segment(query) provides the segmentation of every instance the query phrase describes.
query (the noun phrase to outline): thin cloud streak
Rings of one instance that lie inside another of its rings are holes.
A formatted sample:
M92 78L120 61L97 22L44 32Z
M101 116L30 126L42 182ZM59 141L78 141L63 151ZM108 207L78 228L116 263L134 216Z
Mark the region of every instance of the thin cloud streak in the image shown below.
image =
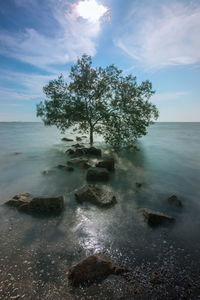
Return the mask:
M133 8L133 12L126 21L122 31L114 40L115 44L141 65L148 68L160 68L175 65L186 65L193 64L200 61L200 37L199 33L200 29L200 5L196 6L189 4L169 2L170 3L160 5L159 9L152 10L152 8L148 8L141 10L140 6L137 7L137 12L143 20L139 21L135 15L136 7Z

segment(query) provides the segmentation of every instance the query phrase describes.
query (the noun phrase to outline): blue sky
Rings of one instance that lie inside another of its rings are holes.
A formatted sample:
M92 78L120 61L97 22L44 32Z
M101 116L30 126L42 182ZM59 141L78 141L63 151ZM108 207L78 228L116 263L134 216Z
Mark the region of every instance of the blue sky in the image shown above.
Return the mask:
M151 81L156 92L151 101L156 104L160 112L159 121L200 121L200 2L195 0L188 1L154 0L79 0L1 0L0 5L0 121L37 121L35 114L37 103L44 98L42 87L50 80L56 78L61 72L67 77L71 67L83 53L92 55L94 66L106 66L113 63L127 74L131 73L137 76L139 82L147 79Z

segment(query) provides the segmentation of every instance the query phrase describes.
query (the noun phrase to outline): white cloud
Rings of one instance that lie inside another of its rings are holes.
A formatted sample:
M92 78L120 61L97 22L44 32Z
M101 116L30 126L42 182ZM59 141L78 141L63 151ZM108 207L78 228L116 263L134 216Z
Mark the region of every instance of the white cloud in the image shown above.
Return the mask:
M192 5L191 2L185 3L181 2L177 3L169 1L166 5L161 3L159 7L149 8L134 7L132 14L130 14L123 29L115 39L116 45L122 49L135 60L149 68L160 68L171 65L186 65L195 63L200 61L200 5Z
M166 101L180 100L184 97L188 95L188 92L184 92L178 91L179 92L163 93L158 93L154 94L151 98L151 101L155 102Z
M0 53L20 60L46 70L56 70L51 65L64 64L70 61L74 61L79 56L85 53L92 55L96 54L97 38L101 29L101 24L100 19L96 19L96 21L91 24L88 20L82 20L77 13L77 5L81 2L77 2L70 4L69 2L62 0L58 1L54 0L51 3L52 19L57 22L57 28L53 30L54 36L50 35L48 36L32 28L25 28L24 32L12 33L0 31L0 41L1 45L0 49ZM21 0L17 3L22 5L25 2ZM40 9L39 4L37 9ZM48 31L51 32L51 27Z
M13 87L8 88L4 87L0 87L0 100L5 102L5 103L9 101L27 101L36 99L40 98L44 98L43 91L43 86L49 82L49 80L57 78L56 77L56 75L46 75L30 74L17 72L5 71L4 73L0 74L0 80L5 80L8 82L6 83L11 83L14 85L20 85L22 86L17 88Z

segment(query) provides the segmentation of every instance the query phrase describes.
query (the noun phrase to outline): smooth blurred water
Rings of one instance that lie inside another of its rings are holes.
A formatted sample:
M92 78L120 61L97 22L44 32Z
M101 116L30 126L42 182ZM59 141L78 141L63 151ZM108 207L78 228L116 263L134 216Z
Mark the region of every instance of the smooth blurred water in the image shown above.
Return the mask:
M200 244L200 123L157 123L149 128L149 133L139 141L138 146L140 150L136 152L123 151L119 154L113 153L116 160L116 169L108 183L104 185L115 193L118 203L112 208L105 210L89 205L81 205L75 202L74 190L86 184L86 170L77 169L73 172L68 172L54 168L59 164L65 164L69 158L65 152L73 143L61 142L62 135L54 127L44 127L42 123L0 123L0 203L5 202L17 193L28 192L34 195L61 194L65 195L65 213L59 217L53 218L36 218L29 215L21 214L9 207L0 206L0 214L1 228L14 225L13 234L10 238L17 247L49 249L67 253L70 263L90 253L107 253L118 261L123 257L123 263L127 260L130 264L145 257L153 257L159 250L165 238L178 246L188 248L193 255ZM165 228L151 229L144 221L138 210L141 207L146 207L164 212L176 218L175 225ZM183 203L183 208L177 208L168 204L167 200L172 194L176 194ZM95 145L102 147L104 155L112 150L99 139ZM46 169L55 171L53 173L45 176L41 172ZM71 130L64 135L75 138ZM136 188L136 182L142 182L142 188ZM14 152L20 152L17 156Z

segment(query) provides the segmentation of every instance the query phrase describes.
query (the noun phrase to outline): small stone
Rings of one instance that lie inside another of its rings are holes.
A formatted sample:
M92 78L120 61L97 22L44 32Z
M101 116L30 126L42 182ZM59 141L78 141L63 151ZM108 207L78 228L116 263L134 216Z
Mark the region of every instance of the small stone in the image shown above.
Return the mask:
M168 202L171 204L173 204L177 206L182 207L183 206L181 200L179 199L178 198L176 195L172 195L169 199L168 197Z

